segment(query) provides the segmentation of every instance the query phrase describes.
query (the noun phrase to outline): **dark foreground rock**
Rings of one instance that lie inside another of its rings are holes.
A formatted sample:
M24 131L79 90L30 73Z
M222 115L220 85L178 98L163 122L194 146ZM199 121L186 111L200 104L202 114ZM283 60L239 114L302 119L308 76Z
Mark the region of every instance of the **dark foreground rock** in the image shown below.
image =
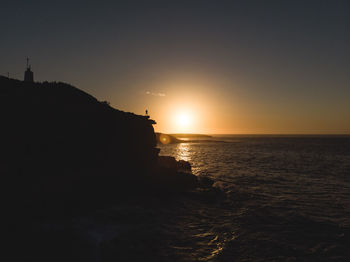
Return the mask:
M191 166L189 162L183 160L179 160L177 161L174 157L168 156L159 156L158 159L158 166L185 172L187 173L191 173Z

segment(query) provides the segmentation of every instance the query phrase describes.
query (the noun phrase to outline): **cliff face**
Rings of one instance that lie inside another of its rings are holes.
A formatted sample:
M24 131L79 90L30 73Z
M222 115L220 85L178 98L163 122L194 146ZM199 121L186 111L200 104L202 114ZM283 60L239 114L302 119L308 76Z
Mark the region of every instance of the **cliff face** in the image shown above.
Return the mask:
M154 168L157 158L156 139L153 127L154 122L147 117L124 112L114 109L105 102L100 102L90 95L70 85L62 83L29 83L0 77L0 100L2 139L1 151L2 157L1 173L7 175L28 178L32 181L36 178L48 179L50 177L67 177L71 180L77 177L93 175L119 177L124 180L136 174L140 175Z

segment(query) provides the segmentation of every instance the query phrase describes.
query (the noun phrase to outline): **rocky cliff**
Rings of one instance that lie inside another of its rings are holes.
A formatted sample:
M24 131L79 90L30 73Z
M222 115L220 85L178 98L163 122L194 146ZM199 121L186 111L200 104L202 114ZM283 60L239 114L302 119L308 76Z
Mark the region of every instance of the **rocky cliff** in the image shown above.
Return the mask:
M188 178L192 187L196 182L192 175L175 175L177 171L162 166L158 158L159 151L156 147L156 138L153 127L154 121L146 117L113 109L107 102L101 102L92 96L68 84L62 83L29 83L0 77L0 101L2 140L1 150L2 160L1 170L8 189L16 191L15 195L20 198L26 196L49 199L55 199L61 201L63 197L69 202L75 199L95 200L104 195L108 197L118 192L147 190L149 184L158 188L168 188L176 186L175 180L180 187L187 184Z

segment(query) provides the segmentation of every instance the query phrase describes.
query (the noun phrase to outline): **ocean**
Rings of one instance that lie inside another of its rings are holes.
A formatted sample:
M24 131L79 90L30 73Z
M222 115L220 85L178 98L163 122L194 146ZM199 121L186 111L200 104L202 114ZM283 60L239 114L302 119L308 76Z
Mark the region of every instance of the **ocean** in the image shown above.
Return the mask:
M178 160L190 161L194 175L211 178L219 192L206 197L196 196L183 196L157 214L150 228L153 238L146 248L153 248L162 261L350 261L350 136L215 136L187 142L177 144L159 145L161 155L172 155Z

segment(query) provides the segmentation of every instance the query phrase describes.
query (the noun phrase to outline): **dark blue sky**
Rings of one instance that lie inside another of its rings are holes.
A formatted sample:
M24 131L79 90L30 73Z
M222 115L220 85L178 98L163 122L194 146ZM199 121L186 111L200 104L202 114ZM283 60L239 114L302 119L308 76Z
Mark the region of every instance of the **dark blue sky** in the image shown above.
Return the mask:
M178 95L193 100L193 93L208 94L202 98L205 104L211 97L211 108L215 108L220 116L231 110L232 114L216 121L204 121L196 131L284 133L350 133L350 65L350 1L247 1L120 1L109 2L94 1L6 1L1 3L1 24L0 74L6 75L8 70L13 78L22 78L25 65L25 57L30 56L36 80L62 81L71 83L103 100L110 100L113 106L125 110L141 113L148 106L160 122L164 117L160 112L165 104L170 104ZM147 92L156 94L161 93L162 97L142 95ZM216 129L203 127L216 124Z

